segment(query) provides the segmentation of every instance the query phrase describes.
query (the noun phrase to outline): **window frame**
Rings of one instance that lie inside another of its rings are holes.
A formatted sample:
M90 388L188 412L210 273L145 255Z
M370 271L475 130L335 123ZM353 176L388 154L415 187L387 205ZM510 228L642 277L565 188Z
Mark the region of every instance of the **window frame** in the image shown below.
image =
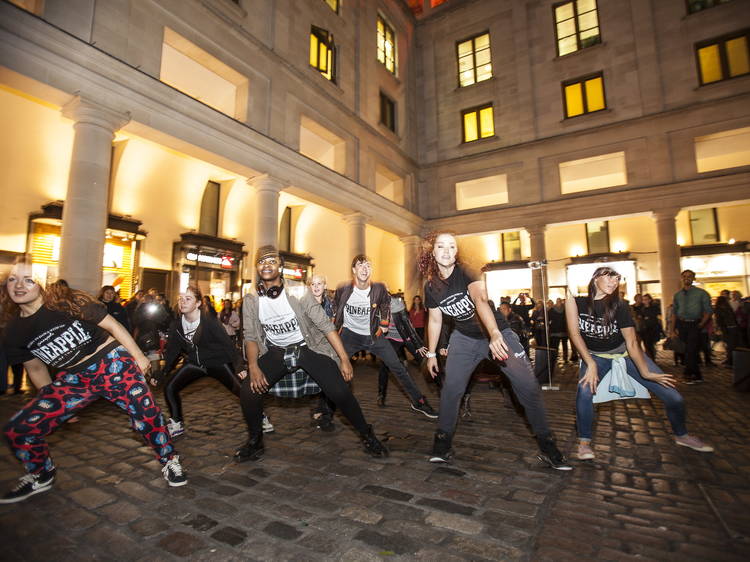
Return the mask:
M586 236L587 252L588 256L592 254L591 249L591 243L590 239L591 235L589 231L589 224L595 222L603 222L606 228L607 249L603 252L595 252L595 254L606 253L611 253L611 239L609 225L609 220L604 220L602 221L591 221L584 224L585 232Z
M396 76L398 67L397 54L397 36L394 28L381 13L378 13L376 23L376 58L381 65L390 73ZM388 60L385 47L388 41L388 35L390 31L391 39L392 61L393 69L388 68ZM380 58L381 52L379 45L380 33L378 25L381 22L383 26L383 46L382 53L383 59Z
M596 16L597 16L597 28L598 30L597 41L583 47L580 36L581 31L579 23L579 15L577 9L577 0L565 0L552 4L552 19L554 28L556 53L558 57L567 56L602 43L601 22L599 16L598 0L594 0ZM573 18L575 30L576 46L576 50L564 54L560 54L560 40L557 27L559 22L557 21L556 14L557 8L567 4L573 4Z
M492 68L492 57L491 38L489 29L460 40L456 41L455 45L456 55L456 61L457 83L459 88L463 88L475 85L481 82L484 82L493 78L494 76L494 69L490 76L480 81L477 80L477 68L476 53L475 40L480 37L487 35L488 37L488 48L490 52L490 65ZM473 84L461 85L461 78L459 45L468 41L472 41L472 51L471 55L473 60L473 65L472 69L474 76L474 80Z
M395 100L394 100L384 92L381 89L379 93L380 99L380 114L379 123L386 127L390 132L396 133L397 125L397 109ZM386 106L390 107L390 114L392 122L390 124L384 117Z
M722 82L733 79L750 75L750 71L746 73L735 76L729 76L729 62L727 54L726 45L728 41L742 37L746 38L746 46L748 50L748 57L750 57L750 28L745 28L734 32L698 42L694 43L694 52L699 85L701 87ZM702 49L713 45L717 45L719 49L719 54L722 76L719 80L708 82L704 82L699 52Z
M565 119L572 119L597 113L609 109L607 101L606 89L603 71L599 71L584 76L561 82L561 90L563 102L564 116ZM586 95L585 82L595 78L601 78L602 90L602 95L605 106L600 109L589 111ZM568 105L566 93L566 87L570 86L575 84L582 84L582 93L584 105L584 112L580 114L571 116L568 115Z
M318 42L318 49L317 54L318 66L314 65L308 60L309 66L317 71L327 80L335 84L337 83L336 69L337 53L333 34L326 30L311 24L310 36L315 36ZM324 44L330 54L330 68L328 74L320 67L320 56L319 45Z
M713 232L715 240L712 242L701 242L696 245L695 238L695 234L693 221L698 219L693 219L691 215L696 211L704 211L709 209L689 209L688 212L688 222L690 230L691 242L693 246L705 244L716 244L720 243L720 230L717 209L716 207L709 208L711 209L712 213L714 232Z
M461 111L461 116L462 144L467 144L491 138L496 137L494 118L494 102L489 102L480 105L465 109ZM480 116L480 111L487 108L492 108L493 126L493 134L486 136L482 136L480 125L481 121ZM465 119L465 115L470 113L476 113L477 117L477 128L478 138L471 140L466 140Z

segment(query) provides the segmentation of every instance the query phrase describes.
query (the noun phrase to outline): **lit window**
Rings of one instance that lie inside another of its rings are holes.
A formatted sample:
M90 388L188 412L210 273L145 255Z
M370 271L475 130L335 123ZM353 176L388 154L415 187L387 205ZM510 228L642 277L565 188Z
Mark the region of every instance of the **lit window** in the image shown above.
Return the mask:
M588 248L588 254L593 254L606 253L610 252L608 221L590 221L586 223L587 244Z
M479 107L468 110L462 111L463 137L464 143L475 141L481 138L486 138L494 135L494 124L493 107L491 104Z
M378 14L377 23L377 58L386 68L390 73L396 74L395 34L391 26Z
M596 0L575 0L554 5L554 14L558 56L562 56L585 48L601 42L597 10Z
M693 13L714 7L721 4L727 3L730 0L687 0L687 7L688 13Z
M324 0L327 5L335 12L338 13L339 11L339 0Z
M595 75L563 83L565 107L565 117L568 118L577 116L602 110L606 108L606 104L603 81L603 75L600 73Z
M625 152L617 152L576 160L559 163L559 169L561 188L561 193L566 194L627 184L627 176Z
M484 33L471 38L457 43L458 70L460 87L468 86L488 79L492 77L492 72L489 33Z
M750 126L721 132L694 138L697 171L700 173L750 165Z
M328 80L335 82L335 46L332 34L322 29L312 26L310 36L310 65L318 70Z
M750 73L750 57L749 40L750 34L747 30L738 34L697 44L696 51L700 84L703 85L743 75Z
M501 234L502 248L502 261L516 261L521 260L522 255L521 252L521 240L519 231L513 232L505 232Z
M380 123L384 125L389 129L394 132L396 131L396 107L395 102L382 92L380 92Z
M505 204L509 201L508 197L507 174L499 174L456 183L456 209L461 210Z
M716 208L708 208L706 209L692 210L688 211L689 220L691 232L692 242L694 245L715 243L719 242L717 223Z

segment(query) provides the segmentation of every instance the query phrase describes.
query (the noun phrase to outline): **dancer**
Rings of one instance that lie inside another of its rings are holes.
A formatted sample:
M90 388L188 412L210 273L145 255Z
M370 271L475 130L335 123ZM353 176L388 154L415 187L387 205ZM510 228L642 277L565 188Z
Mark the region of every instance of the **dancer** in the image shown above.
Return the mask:
M168 427L171 437L175 438L183 434L185 430L180 392L198 379L208 376L217 380L236 396L240 396L240 380L247 375L242 366L242 360L230 338L217 318L201 310L202 296L200 289L195 286L188 286L185 292L179 296L178 303L180 315L170 326L165 354L165 373L170 373L181 357L185 358L184 364L173 374L169 377L164 392L170 412ZM152 384L156 384L156 380L152 378Z
M558 471L572 469L558 449L548 425L540 389L534 376L527 356L517 337L500 314L495 315L489 306L485 283L480 274L463 265L459 259L457 241L451 233L437 232L426 236L421 249L418 264L421 273L425 279L425 304L429 311L427 369L433 377L438 376L438 364L435 352L444 315L455 319L455 329L451 335L440 402L440 415L430 462L448 462L454 454L451 446L458 415L460 402L472 374L477 365L491 353L493 359L500 361L502 370L506 374L519 401L524 407L540 448L539 459Z
M249 375L243 382L241 388L241 403L249 434L248 442L236 452L235 457L238 462L258 460L264 451L261 423L263 394L286 374L302 368L316 381L323 391L338 407L359 433L365 451L375 457L388 456L388 451L376 437L371 426L367 424L358 402L345 382L352 379L352 369L349 357L333 325L318 302L307 292L299 299L287 293L281 275L283 260L274 246L263 246L257 250L255 260L258 277L257 293L244 296L243 311L245 344Z
M634 324L629 306L620 298L619 286L620 276L614 269L604 266L595 270L588 286L588 296L574 297L570 291L565 305L569 336L581 358L576 405L577 426L579 435L578 458L584 460L596 458L591 445L594 412L593 401L599 381L611 370L613 374L625 370L628 376L654 394L664 402L667 413L677 444L702 452L712 452L713 448L694 436L689 435L685 423L685 408L683 398L675 388L675 380L672 375L666 374L649 358L645 356L636 339Z
M0 300L4 313L10 317L6 332L5 347L11 362L22 362L34 384L40 389L39 394L13 416L4 428L4 435L14 455L23 462L27 474L21 478L17 486L0 499L0 503L14 503L50 489L54 481L56 470L44 438L80 410L102 396L129 413L134 429L140 433L162 465L162 473L170 486L183 486L187 481L164 424L162 413L155 402L143 375L150 367L149 362L124 327L107 313L104 306L85 293L58 285L46 292L33 276L31 263L19 263L14 266L0 290ZM60 371L52 383L45 364Z
M381 359L402 385L410 398L411 409L435 420L438 416L419 389L404 365L400 362L393 348L384 336L389 326L391 313L391 298L384 283L371 282L372 265L368 257L360 254L354 257L352 264L353 281L339 285L334 295L335 325L340 334L348 356L352 356L360 351L366 351Z

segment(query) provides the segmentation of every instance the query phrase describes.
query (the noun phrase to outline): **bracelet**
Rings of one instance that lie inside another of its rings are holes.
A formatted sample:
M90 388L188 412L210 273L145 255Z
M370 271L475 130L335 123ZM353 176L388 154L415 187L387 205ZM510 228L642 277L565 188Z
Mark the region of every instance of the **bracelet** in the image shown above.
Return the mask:
M427 352L425 355L426 358L433 358L437 357L437 354L434 352Z

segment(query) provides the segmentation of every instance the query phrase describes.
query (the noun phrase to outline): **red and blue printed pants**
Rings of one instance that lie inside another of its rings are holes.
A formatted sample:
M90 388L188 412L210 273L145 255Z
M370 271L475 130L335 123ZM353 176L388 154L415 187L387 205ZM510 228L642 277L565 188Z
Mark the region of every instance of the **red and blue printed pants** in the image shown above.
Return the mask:
M36 396L12 417L5 427L3 433L13 453L24 465L27 472L36 473L51 469L53 465L45 438L76 413L99 398L104 398L126 411L131 419L133 427L153 450L158 460L164 465L175 453L161 411L149 389L144 377L133 357L122 347L118 347L87 366L72 372L62 371L54 382L42 388Z

